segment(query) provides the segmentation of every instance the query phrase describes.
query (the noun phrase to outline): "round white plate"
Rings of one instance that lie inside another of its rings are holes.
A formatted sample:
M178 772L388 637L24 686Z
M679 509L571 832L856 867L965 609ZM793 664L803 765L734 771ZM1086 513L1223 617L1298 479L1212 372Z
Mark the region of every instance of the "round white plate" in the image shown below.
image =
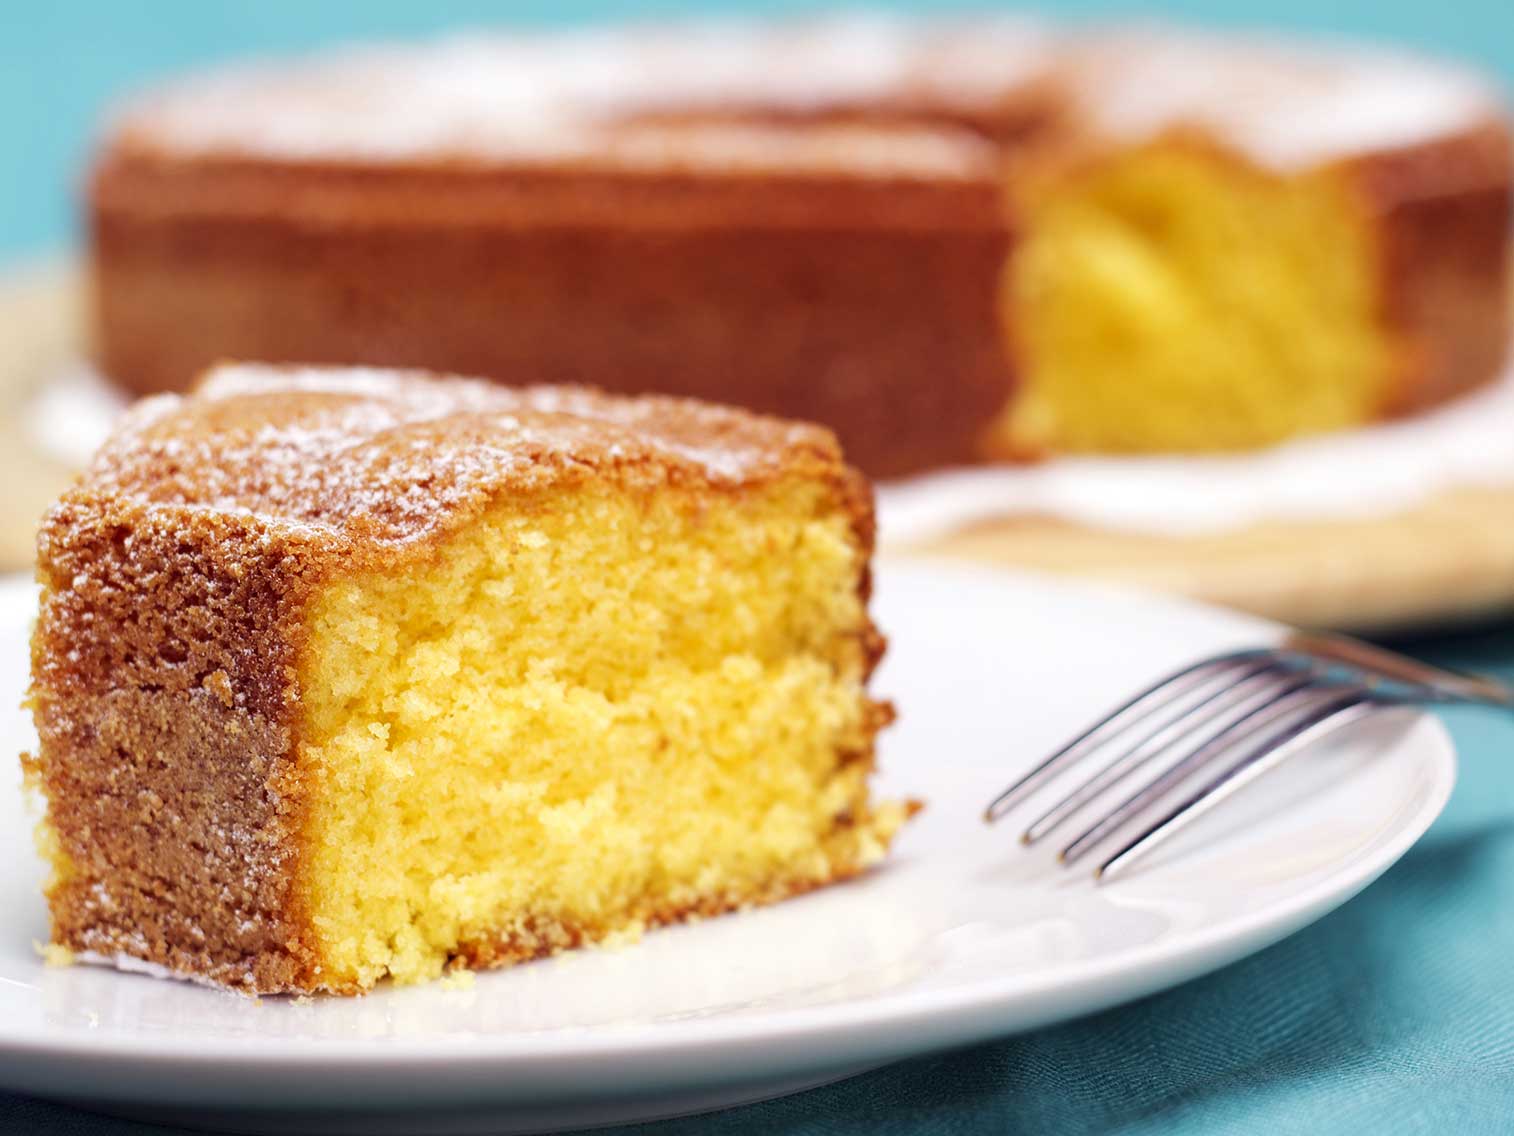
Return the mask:
M1396 713L1304 756L1248 790L1126 878L1100 886L978 821L982 805L1018 770L1137 685L1196 655L1275 638L1276 626L1190 604L989 571L884 563L879 573L878 618L893 642L877 686L898 702L902 718L884 739L879 790L928 800L885 867L865 878L768 909L652 933L634 948L583 952L479 977L471 989L386 989L362 999L251 999L149 976L88 967L44 969L32 944L47 937L45 914L14 766L0 800L0 1087L161 1119L237 1130L498 1132L567 1127L671 1115L773 1096L902 1058L1070 1018L1166 988L1259 950L1339 905L1394 863L1441 811L1456 773L1449 737L1434 718ZM17 582L0 587L0 748L24 750L32 736L18 705L24 687L31 586Z

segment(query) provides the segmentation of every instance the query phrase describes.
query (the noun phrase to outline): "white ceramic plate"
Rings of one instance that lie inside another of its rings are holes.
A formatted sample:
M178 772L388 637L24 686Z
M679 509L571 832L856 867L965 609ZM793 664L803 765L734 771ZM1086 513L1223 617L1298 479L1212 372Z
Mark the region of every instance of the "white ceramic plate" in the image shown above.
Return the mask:
M408 988L351 1000L249 999L147 976L83 967L45 970L32 947L47 929L14 766L0 785L0 1086L117 1111L235 1130L501 1132L624 1121L711 1108L795 1090L893 1060L1074 1017L1170 986L1259 950L1339 905L1395 862L1437 815L1451 791L1456 766L1447 734L1433 718L1391 715L1265 778L1130 876L1100 887L1017 845L1009 828L986 829L977 815L1005 780L1119 696L1193 655L1276 637L1275 626L1198 606L1005 574L892 563L881 568L878 613L893 645L879 683L903 714L883 745L880 791L923 796L930 804L902 838L890 865L866 878L769 909L650 934L639 947L580 953L480 977L471 989ZM31 733L20 711L32 590L19 581L0 588L0 750L25 749Z

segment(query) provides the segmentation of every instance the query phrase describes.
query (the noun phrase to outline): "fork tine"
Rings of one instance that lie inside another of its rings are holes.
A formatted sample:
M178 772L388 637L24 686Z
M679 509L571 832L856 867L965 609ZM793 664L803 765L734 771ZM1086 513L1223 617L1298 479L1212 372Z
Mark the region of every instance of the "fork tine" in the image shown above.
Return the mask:
M1263 657L1272 657L1273 649L1253 649L1212 656L1171 673L1133 697L1064 745L1001 792L985 809L984 818L989 823L995 822L1056 773L1111 740L1123 730L1147 718L1214 677Z
M1313 682L1312 673L1300 672L1290 676L1269 662L1231 686L1222 688L1134 746L1068 794L1028 826L1020 839L1029 846L1056 829L1105 791L1126 780L1158 758L1173 751L1174 746L1198 735L1184 754L1194 754L1254 712Z
M1156 777L1134 792L1061 850L1058 858L1065 864L1074 864L1106 837L1146 810L1195 773L1238 745L1244 743L1280 721L1331 696L1332 692L1312 687L1313 678L1305 676L1271 697L1249 708L1200 745L1166 768Z
M1207 739L1201 732L1219 722L1223 731L1227 716L1245 712L1256 699L1258 686L1265 702L1281 696L1276 684L1290 682L1275 661L1267 661L1253 669L1243 670L1235 683L1220 687L1144 737L1057 802L1027 827L1020 839L1029 846L1056 829L1091 801L1194 735L1201 735L1192 748L1204 745Z
M1149 853L1243 787L1305 749L1319 739L1374 712L1377 708L1364 688L1352 686L1279 730L1272 733L1189 798L1110 856L1095 871L1096 878L1104 880L1126 869L1133 861Z

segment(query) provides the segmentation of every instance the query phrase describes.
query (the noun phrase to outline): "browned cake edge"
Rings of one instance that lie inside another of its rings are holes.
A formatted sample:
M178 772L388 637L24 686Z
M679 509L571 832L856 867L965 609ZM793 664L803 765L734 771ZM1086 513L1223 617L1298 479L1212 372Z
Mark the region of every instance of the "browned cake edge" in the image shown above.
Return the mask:
M518 382L592 383L626 393L658 392L719 401L834 427L853 462L877 477L972 460L983 423L1003 409L1012 385L999 331L998 284L1009 242L995 178L931 182L845 177L652 176L557 171L295 168L251 161L187 162L117 153L98 167L92 189L93 302L99 361L105 372L136 393L175 388L220 357L424 367Z
M101 367L133 391L169 390L220 357L434 367L513 381L596 382L629 394L653 390L732 403L833 426L854 462L874 476L895 477L949 465L1022 456L993 450L985 438L1013 394L1012 334L999 296L1003 267L1013 245L1013 223L997 176L925 180L852 176L660 173L442 165L376 166L174 157L124 146L104 154L92 181L93 304ZM1507 124L1491 121L1453 137L1340 161L1379 241L1383 324L1400 352L1383 415L1421 411L1496 376L1507 352L1510 276L1505 244L1513 186ZM1050 147L1031 147L1028 161L1060 160Z
M1346 171L1371 211L1382 220L1378 227L1384 325L1403 348L1399 372L1390 384L1384 415L1404 415L1432 407L1498 376L1509 351L1511 300L1510 218L1514 203L1514 156L1508 123L1490 121L1475 129L1436 142L1374 155L1346 164Z
M48 891L53 941L76 952L127 956L246 991L293 989L306 984L318 961L298 882L304 804L296 755L300 712L296 670L300 609L321 568L317 556L267 523L210 512L149 507L74 490L48 514L39 540L38 575L44 591L32 645L31 705L41 743L28 772L46 800L46 821L66 866Z
M53 942L82 954L128 957L250 993L358 990L324 980L302 886L306 800L298 756L303 727L300 695L307 606L324 582L340 574L378 570L400 572L423 562L499 498L474 500L421 540L383 547L360 545L278 520L199 506L148 504L84 484L70 491L45 519L37 549L42 608L32 642L31 706L41 742L37 753L23 758L29 781L46 799L45 823L66 867L48 890ZM812 431L777 462L752 464L745 482L707 485L710 493L729 493L790 476L828 483L868 563L875 543L871 490L823 431ZM541 923L530 936L462 944L456 961L469 966L503 966L595 939L603 929ZM748 905L753 897L710 897L688 909L646 912L651 925ZM872 735L892 718L887 704L872 703L867 753L838 752L837 762L873 761ZM869 676L884 652L885 640L869 620L859 630ZM778 879L756 902L770 902L828 881ZM569 467L553 488L587 484L607 474L589 463ZM866 566L858 585L865 606L872 588Z

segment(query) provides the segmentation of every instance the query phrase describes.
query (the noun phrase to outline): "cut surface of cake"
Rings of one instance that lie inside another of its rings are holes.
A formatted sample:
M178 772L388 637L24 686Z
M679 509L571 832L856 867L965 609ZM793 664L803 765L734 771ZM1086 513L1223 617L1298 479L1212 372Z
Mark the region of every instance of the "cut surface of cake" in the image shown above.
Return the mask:
M1233 451L1369 421L1385 410L1396 381L1394 344L1381 328L1373 228L1345 176L1335 173L1286 176L1259 170L1214 146L1172 140L1125 153L1086 159L1086 169L1059 171L1050 186L1020 186L1028 230L1006 273L1006 303L1011 309L1024 386L1004 416L1001 440L1006 450L1032 452Z
M42 609L33 644L32 706L42 744L27 766L47 802L40 837L54 868L48 891L55 944L93 957L137 959L246 991L363 991L382 979L423 981L450 965L499 966L664 923L774 901L853 875L880 861L909 806L869 801L874 736L890 713L865 690L883 643L868 618L871 494L825 430L674 399L619 399L573 388L518 388L390 372L223 366L189 394L142 402L45 521L39 545Z
M1510 133L1502 94L1475 71L1393 50L1166 27L1066 27L980 14L932 21L872 16L485 36L339 53L194 77L124 107L100 150L91 183L92 301L102 370L134 392L176 388L220 356L414 366L701 397L830 425L854 462L877 478L1055 454L1238 450L1425 410L1500 375L1509 340Z

